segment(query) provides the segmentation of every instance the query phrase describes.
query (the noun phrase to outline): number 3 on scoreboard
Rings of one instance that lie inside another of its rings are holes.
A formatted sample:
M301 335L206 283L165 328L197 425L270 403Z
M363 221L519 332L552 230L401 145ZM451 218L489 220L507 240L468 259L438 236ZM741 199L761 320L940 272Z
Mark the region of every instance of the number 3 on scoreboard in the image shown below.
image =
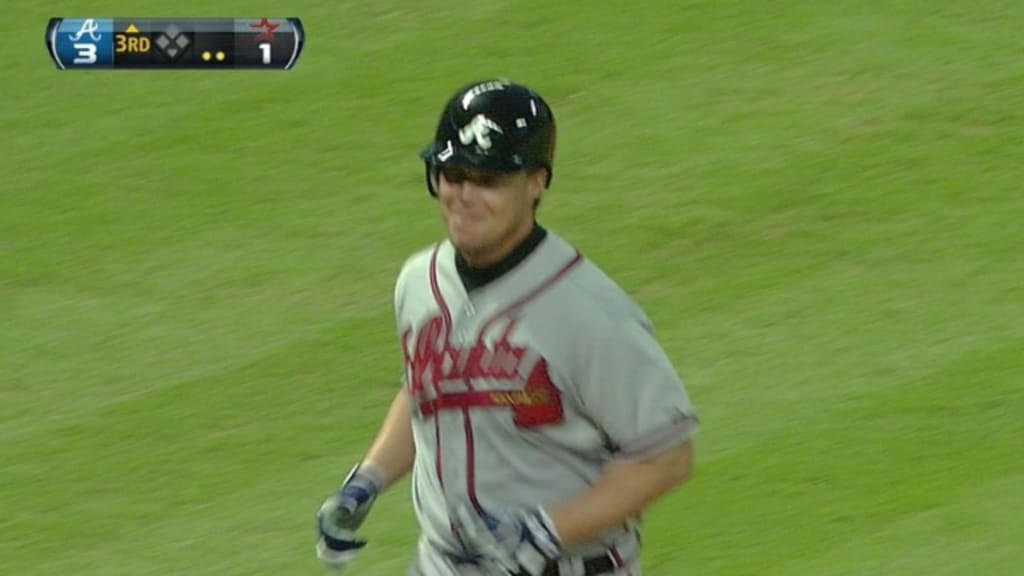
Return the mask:
M262 63L266 65L271 64L271 44L266 42L258 44L262 52Z
M89 43L75 43L74 47L77 52L76 56L73 61L74 64L95 64L97 61L97 48L95 44ZM268 49L264 52L264 61L266 64L269 56L269 44Z

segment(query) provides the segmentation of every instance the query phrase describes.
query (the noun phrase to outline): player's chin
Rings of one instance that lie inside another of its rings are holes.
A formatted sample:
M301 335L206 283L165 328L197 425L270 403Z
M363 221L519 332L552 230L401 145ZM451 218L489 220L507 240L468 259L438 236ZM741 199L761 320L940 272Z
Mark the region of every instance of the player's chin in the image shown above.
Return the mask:
M454 247L465 256L471 260L477 258L482 257L489 253L493 250L493 244L485 239L475 236L471 236L467 235L463 236L454 235L449 237Z
M453 244L461 250L472 250L483 246L486 242L482 228L484 228L476 223L463 221L459 222L448 221L448 235Z
M451 243L457 250L465 255L475 255L486 251L486 245L483 243L478 241L457 236L450 236Z

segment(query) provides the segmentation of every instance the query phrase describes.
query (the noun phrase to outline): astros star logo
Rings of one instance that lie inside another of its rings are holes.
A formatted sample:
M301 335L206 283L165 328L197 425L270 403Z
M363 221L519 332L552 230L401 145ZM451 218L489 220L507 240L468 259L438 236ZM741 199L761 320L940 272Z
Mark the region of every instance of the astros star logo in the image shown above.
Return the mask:
M270 22L268 18L264 17L259 23L249 25L253 30L266 29L255 38L255 42L266 41L273 41L274 37L274 31L281 26L278 24L274 24Z

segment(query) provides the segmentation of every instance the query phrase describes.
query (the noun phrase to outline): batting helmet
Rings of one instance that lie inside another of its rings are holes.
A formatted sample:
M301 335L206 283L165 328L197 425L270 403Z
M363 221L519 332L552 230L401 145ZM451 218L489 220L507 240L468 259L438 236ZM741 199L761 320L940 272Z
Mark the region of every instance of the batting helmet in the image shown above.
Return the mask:
M548 104L535 92L527 87L502 80L491 80L469 84L458 91L445 105L433 141L421 154L426 166L426 177L428 190L432 196L437 196L436 182L438 167L446 165L459 165L503 172L513 172L526 169L545 168L547 172L547 186L551 183L556 135L554 116Z

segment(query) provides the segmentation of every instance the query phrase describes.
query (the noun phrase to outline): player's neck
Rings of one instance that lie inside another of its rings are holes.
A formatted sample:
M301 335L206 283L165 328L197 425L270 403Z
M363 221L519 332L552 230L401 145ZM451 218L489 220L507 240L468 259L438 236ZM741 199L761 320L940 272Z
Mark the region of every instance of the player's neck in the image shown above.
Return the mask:
M455 267L465 289L470 292L487 285L496 280L519 265L531 254L535 251L547 235L547 231L538 224L534 223L527 236L517 244L501 259L483 268L475 267L469 263L461 252L457 252L455 258Z

